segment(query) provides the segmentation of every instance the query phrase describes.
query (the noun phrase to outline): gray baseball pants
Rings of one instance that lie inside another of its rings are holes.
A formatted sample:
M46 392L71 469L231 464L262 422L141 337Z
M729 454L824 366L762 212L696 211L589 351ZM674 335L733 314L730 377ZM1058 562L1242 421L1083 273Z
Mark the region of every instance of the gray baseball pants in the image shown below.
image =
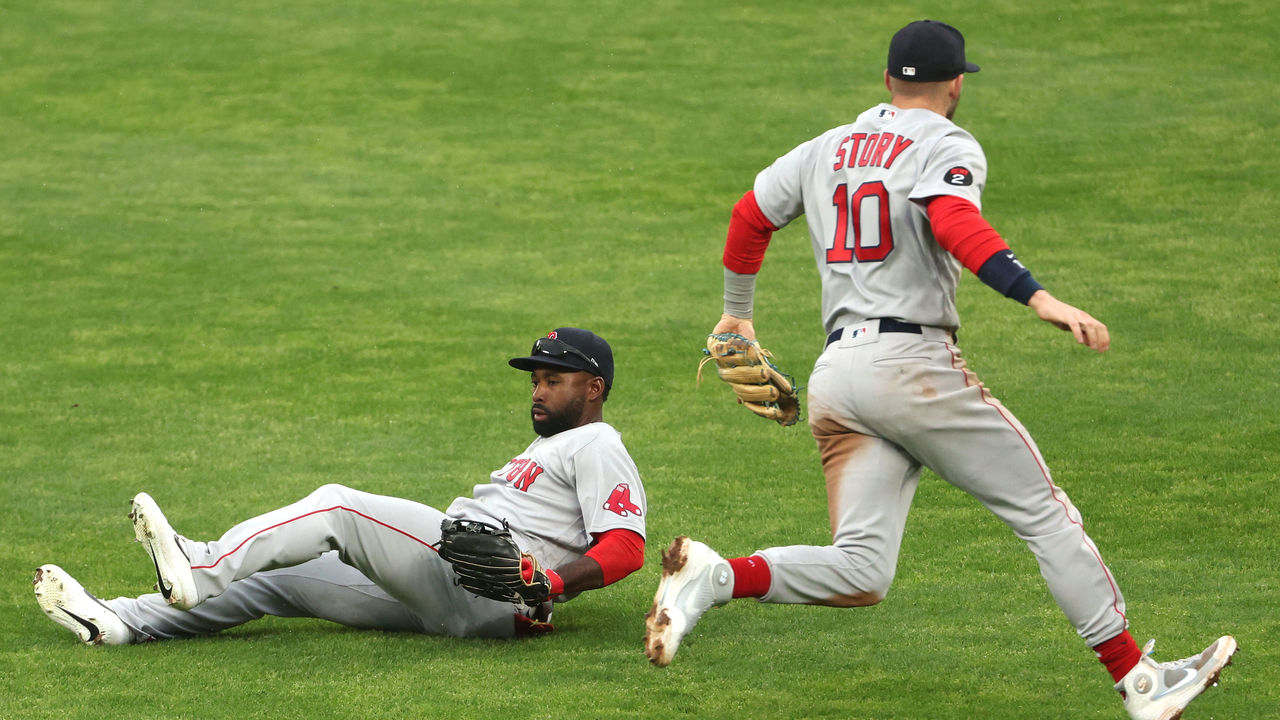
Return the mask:
M454 585L452 566L440 559L433 545L438 544L443 512L409 500L366 493L339 485L326 485L294 504L239 523L214 542L183 540L202 602L186 611L167 605L159 593L106 602L141 639L164 639L212 634L266 615L319 618L358 628L459 636L507 637L515 632L515 606L478 597Z
M795 546L760 550L772 570L772 584L764 602L852 606L875 604L886 595L894 576L907 515L924 466L979 500L1025 542L1035 556L1053 597L1082 638L1093 647L1126 629L1125 602L1098 549L1085 532L1079 511L1055 483L1033 439L1015 417L979 383L944 330L925 327L924 334L882 333L873 325L870 331L831 343L815 364L808 391L811 430L817 442L826 479L833 544L827 547Z

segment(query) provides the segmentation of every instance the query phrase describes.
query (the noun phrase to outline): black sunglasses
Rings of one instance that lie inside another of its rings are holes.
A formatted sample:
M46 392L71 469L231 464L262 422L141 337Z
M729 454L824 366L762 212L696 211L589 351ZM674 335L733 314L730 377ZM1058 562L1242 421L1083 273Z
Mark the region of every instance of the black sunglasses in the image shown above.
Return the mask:
M555 338L543 337L535 341L530 355L544 354L553 357L563 357L567 355L573 355L583 360L598 370L599 366L595 359L589 357L576 348Z

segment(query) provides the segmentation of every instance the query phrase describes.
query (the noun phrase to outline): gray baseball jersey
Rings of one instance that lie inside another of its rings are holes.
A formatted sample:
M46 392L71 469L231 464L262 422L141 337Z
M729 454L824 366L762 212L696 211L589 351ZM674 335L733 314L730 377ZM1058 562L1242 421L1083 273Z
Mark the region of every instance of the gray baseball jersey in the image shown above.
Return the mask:
M622 443L620 434L608 423L596 422L535 440L526 450L491 475L489 483L475 486L472 498L457 498L446 511L446 515L500 524L507 519L521 547L533 553L544 565L554 568L582 556L592 543L592 535L615 529L629 529L644 537L646 497L636 467Z
M937 243L921 200L940 195L958 195L979 206L986 175L986 159L973 137L936 112L881 104L861 114L855 122L829 131L784 155L756 177L753 194L764 215L779 228L805 213L822 282L822 316L829 343L816 362L808 384L809 422L823 461L833 538L831 546L783 546L760 551L773 573L764 601L849 606L873 604L886 595L893 579L907 515L924 466L978 499L1028 544L1057 603L1091 646L1119 634L1126 626L1123 598L1069 497L1052 480L1048 467L1028 432L967 367L952 334L960 324L954 300L961 264Z
M954 300L962 265L934 240L926 212L917 201L940 195L958 195L981 207L981 193L986 181L986 157L972 135L942 116L924 109L902 110L883 103L862 113L853 123L835 128L795 148L758 174L754 184L755 198L765 216L779 229L804 213L822 281L822 318L826 332L868 318L886 317L954 330L960 323Z
M178 539L190 563L201 602L189 611L173 608L158 594L107 602L140 640L210 634L267 615L323 618L354 627L467 636L510 636L518 629L516 606L475 596L455 585L453 569L436 553L444 512L406 499L376 495L335 484L323 486L298 502L240 523L212 542ZM641 479L616 430L602 421L535 440L527 450L490 475L490 482L476 487L476 499L460 498L449 507L449 516L499 523L507 521L522 549L532 552L544 566L554 568L582 556L590 546L591 534L621 527L644 535L646 502ZM534 617L539 609L527 608L519 612Z

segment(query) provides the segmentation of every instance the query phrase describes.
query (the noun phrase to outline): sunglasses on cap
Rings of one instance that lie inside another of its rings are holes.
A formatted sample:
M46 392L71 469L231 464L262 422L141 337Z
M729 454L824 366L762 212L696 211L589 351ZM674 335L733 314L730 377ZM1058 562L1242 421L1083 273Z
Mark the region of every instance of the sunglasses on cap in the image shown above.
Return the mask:
M572 355L581 359L597 370L599 370L599 365L596 360L588 356L576 348L555 338L541 337L533 344L531 355L541 354L556 358Z

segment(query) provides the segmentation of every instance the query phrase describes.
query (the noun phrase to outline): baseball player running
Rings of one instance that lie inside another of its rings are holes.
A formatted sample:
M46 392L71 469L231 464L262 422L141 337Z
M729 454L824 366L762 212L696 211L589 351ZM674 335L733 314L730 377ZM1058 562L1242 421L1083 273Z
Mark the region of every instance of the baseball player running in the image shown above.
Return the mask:
M551 602L614 583L643 565L646 499L640 476L617 431L602 419L602 407L613 385L614 365L610 347L601 337L580 328L559 328L536 342L529 356L513 358L508 364L531 373L534 442L474 488L473 497L456 499L445 512L409 500L375 495L339 485L326 485L296 503L240 523L216 540L201 542L177 534L146 492L134 497L130 518L154 565L159 593L104 601L93 596L59 566L43 565L34 574L35 595L44 613L88 644L118 644L212 634L266 615L322 618L352 627L446 635L502 637L549 630ZM457 584L463 573L441 557L442 526L459 519L509 527L510 535L527 556L515 555L513 582L522 597L508 602L480 597Z
M948 24L925 20L907 25L891 39L885 81L892 99L792 150L756 176L754 187L734 206L724 253L725 313L712 332L755 337L752 316L755 279L772 233L805 214L822 283L822 310L826 344L809 380L810 426L817 443L826 480L833 540L829 547L778 547L727 560L700 542L681 536L664 553L662 579L647 620L646 654L656 666L670 663L682 640L707 609L744 596L771 602L851 607L873 605L884 599L893 579L906 517L923 466L981 501L1028 544L1057 603L1112 676L1132 718L1172 719L1219 676L1237 647L1233 637L1221 636L1197 656L1159 664L1138 648L1127 629L1124 598L1067 494L1054 483L1029 433L966 366L954 336L960 324L954 299L962 265L998 292L1030 306L1041 319L1072 333L1076 342L1103 353L1111 343L1106 326L1082 310L1057 300L1037 283L979 211L987 168L983 150L972 136L952 122L966 74L980 69L965 60L963 36Z

